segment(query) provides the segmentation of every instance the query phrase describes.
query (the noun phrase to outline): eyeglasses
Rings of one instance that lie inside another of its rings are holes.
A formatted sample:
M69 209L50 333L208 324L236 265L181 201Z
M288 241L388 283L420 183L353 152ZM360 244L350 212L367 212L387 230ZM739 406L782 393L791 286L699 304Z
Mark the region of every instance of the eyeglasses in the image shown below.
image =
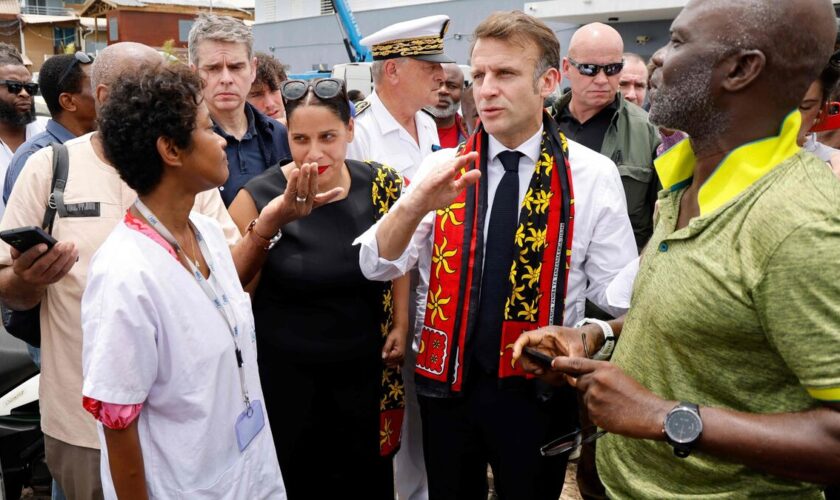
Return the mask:
M604 435L606 431L600 430L595 426L590 426L583 429L577 430L554 440L545 445L540 448L540 452L542 456L555 456L574 451L584 444L592 442Z
M311 87L316 96L321 99L331 99L340 95L343 89L343 81L331 78L325 78L312 81L298 80L287 80L281 84L281 94L286 101L294 101L300 99L306 95Z
M83 52L76 52L74 55L74 60L67 67L62 73L57 83L57 87L60 89L63 82L77 64L81 64L85 65L93 63L94 59L90 56Z
M602 65L586 63L579 63L569 58L568 59L569 63L579 71L582 75L590 77L595 77L602 69L606 76L613 76L619 73L623 69L624 61Z
M31 96L37 95L39 88L39 84L32 82L24 82L13 80L0 80L0 85L6 86L9 92L16 95L20 94L21 90L25 89L27 93Z

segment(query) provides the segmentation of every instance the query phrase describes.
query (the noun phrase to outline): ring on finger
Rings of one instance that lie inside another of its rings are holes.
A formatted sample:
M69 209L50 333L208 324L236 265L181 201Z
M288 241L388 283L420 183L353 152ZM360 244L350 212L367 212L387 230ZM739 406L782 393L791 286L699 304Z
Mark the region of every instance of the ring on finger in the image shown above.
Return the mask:
M300 203L304 203L307 201L307 197L303 197L296 195L296 202Z

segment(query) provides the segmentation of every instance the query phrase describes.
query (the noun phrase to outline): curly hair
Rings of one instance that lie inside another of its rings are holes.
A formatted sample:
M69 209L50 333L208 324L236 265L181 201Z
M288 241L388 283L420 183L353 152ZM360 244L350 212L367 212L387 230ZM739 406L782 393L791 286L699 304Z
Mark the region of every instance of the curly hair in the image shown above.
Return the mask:
M196 127L196 120L201 98L202 83L198 75L182 65L162 65L135 72L127 72L120 76L112 87L112 92L100 111L99 128L106 156L125 182L140 195L148 194L159 184L165 167L157 150L157 140L161 137L170 138L178 148L187 149L192 146L191 135Z
M825 105L836 92L838 81L840 81L840 51L838 51L833 54L828 63L821 73L818 79L822 87L821 98L822 105Z
M288 79L284 66L275 58L267 54L260 52L255 52L257 63L256 77L253 85L257 85L261 84L269 88L273 92L279 90L281 83Z

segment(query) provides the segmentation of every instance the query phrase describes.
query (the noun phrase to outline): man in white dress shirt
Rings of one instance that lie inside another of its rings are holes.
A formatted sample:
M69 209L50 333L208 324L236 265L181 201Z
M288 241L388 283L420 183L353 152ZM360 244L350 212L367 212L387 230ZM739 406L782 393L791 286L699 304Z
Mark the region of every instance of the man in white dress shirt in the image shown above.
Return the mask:
M347 157L363 161L372 160L389 165L410 181L424 158L439 148L437 126L433 118L421 109L438 103L438 90L445 80L441 63L455 62L443 54L443 37L449 25L449 16L437 15L403 22L386 27L360 41L372 49L374 61L372 68L375 90L370 96L356 105L355 130L354 139L348 148ZM405 500L424 500L428 499L423 453L419 410L413 381L414 349L406 349L406 360L403 371L406 405L400 449L395 458L395 479L397 494ZM415 311L424 311L427 285L416 272L411 274L410 293L409 331L413 335L415 331Z
M574 396L525 378L521 366L512 363L511 346L522 332L547 324L573 325L583 318L586 298L617 315L624 311L610 306L607 296L607 285L636 254L621 181L611 160L563 137L541 105L559 83L559 41L545 24L518 11L492 14L475 29L471 54L474 95L481 123L462 151L443 150L426 158L404 196L380 222L356 240L361 244L360 265L368 279L390 280L416 266L430 281L416 369L423 423L424 447L431 500L487 498L486 466L492 466L496 490L501 498L557 499L562 489L567 456L541 457L540 446L572 429L578 416Z

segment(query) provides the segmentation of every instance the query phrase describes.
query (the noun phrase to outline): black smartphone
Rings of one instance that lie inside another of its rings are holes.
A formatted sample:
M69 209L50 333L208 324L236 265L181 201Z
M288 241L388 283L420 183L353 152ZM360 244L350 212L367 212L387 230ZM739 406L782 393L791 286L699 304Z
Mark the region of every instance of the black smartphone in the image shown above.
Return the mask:
M553 357L538 350L532 347L523 347L523 353L525 354L533 361L545 368L550 368L552 363Z
M0 238L19 251L24 252L38 244L43 243L47 244L48 249L57 243L55 239L41 228L36 226L28 226L2 231L0 231Z

